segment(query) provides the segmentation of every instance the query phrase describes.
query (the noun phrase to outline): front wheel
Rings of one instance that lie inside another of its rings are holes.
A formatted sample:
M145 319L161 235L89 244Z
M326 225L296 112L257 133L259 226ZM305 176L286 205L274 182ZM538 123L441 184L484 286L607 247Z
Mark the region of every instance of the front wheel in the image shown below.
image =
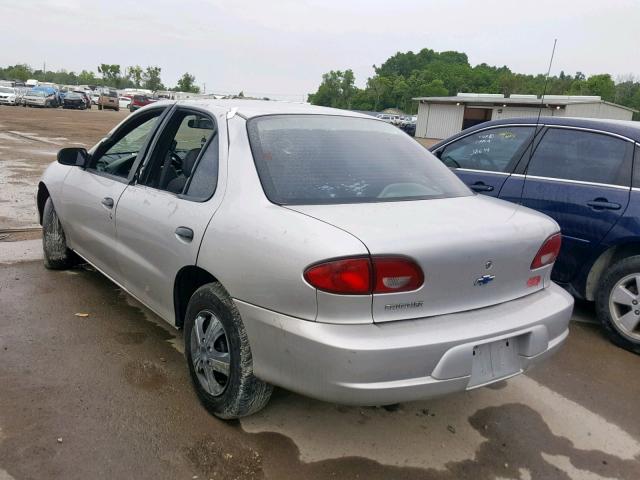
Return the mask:
M44 260L45 267L49 269L65 269L74 265L76 258L74 252L67 247L66 239L64 231L53 205L50 196L46 201L43 212L42 223L42 233Z
M600 283L596 299L596 308L599 319L611 341L615 344L630 351L640 354L640 256L632 256L617 262L606 271Z
M221 284L214 282L200 287L193 295L188 303L184 327L185 352L193 385L201 402L214 415L223 419L231 419L250 415L260 410L267 404L272 392L272 386L262 381L253 375L253 359L247 335L240 315L234 303Z

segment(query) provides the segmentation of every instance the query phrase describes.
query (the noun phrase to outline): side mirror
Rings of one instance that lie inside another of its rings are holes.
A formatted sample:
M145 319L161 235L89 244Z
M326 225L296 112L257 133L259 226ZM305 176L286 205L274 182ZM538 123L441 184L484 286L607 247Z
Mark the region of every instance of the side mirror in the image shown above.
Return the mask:
M61 164L71 166L78 166L85 169L88 163L89 155L85 148L70 147L68 148L64 148L59 151L57 155L57 161Z

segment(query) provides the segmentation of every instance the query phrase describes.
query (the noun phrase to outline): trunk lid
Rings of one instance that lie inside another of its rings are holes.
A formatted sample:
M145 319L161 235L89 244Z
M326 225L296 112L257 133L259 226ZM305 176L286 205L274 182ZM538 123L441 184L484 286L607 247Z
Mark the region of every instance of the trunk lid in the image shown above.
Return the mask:
M484 196L464 197L431 200L332 205L295 205L286 207L343 229L361 240L372 255L405 255L415 260L422 268L425 278L424 285L415 291L372 295L372 311L374 323L446 314L485 307L518 298L541 289L548 280L552 265L531 272L531 262L546 239L559 230L557 224L544 215L521 206ZM540 284L528 286L528 280L537 275L541 276Z

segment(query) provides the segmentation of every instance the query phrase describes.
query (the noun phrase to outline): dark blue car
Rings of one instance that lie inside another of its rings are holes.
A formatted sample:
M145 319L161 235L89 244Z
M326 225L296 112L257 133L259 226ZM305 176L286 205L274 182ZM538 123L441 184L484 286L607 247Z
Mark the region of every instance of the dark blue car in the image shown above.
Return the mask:
M430 150L448 166L474 191L524 205L549 215L557 221L562 230L562 248L551 277L577 297L595 302L599 319L613 342L640 354L640 122L552 117L543 117L537 127L535 119L511 119L487 122L468 129L433 146Z

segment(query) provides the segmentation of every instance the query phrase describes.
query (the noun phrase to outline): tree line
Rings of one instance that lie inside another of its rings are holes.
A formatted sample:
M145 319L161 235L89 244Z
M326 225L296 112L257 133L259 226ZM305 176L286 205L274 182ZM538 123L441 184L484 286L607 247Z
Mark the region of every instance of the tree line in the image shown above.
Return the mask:
M532 75L512 72L507 66L498 67L482 64L471 66L465 53L453 51L438 52L425 48L416 53L410 51L405 53L399 52L389 58L380 66L373 65L375 74L368 79L365 88L356 87L353 71L349 69L344 71L336 70L324 74L317 91L308 96L308 102L318 105L358 110L379 111L388 108L397 108L408 113L416 113L418 104L411 98L427 96L453 96L460 92L493 93L508 95L513 93L542 95L546 76L542 74ZM587 77L581 72L571 75L561 73L548 79L547 95L599 95L604 100L640 110L640 79L630 76L614 81L610 74L598 74ZM640 120L640 116L636 112L633 119Z
M125 67L123 70L119 64L103 64L97 67L97 74L92 71L84 70L78 73L64 70L53 71L41 69L34 69L26 64L19 64L0 68L0 79L24 82L29 79L33 79L43 82L49 82L62 85L87 85L106 86L120 89L127 88L142 88L154 91L167 90L161 79L161 68L157 66L148 66L144 68L138 65ZM195 83L195 76L187 72L182 75L175 87L167 89L193 93L199 93L200 89Z

